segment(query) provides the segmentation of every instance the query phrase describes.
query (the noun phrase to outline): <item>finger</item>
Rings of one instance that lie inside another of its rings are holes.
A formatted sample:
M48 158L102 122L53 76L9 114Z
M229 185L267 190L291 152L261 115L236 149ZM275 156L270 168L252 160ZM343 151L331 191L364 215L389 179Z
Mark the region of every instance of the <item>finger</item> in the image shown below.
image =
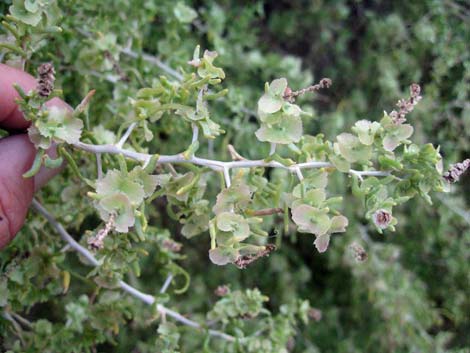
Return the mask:
M65 164L58 168L54 169L50 169L43 167L34 178L23 178L22 174L29 169L35 157L36 151L34 146L26 135L18 135L0 140L0 249L4 247L14 236L19 230L23 224L34 192L39 189L62 170ZM51 159L57 159L57 152L54 145L47 153Z
M22 174L29 170L34 159L36 151L26 135L16 135L0 140L0 248L4 247L14 236L18 232L22 225L26 216L28 208L32 200L34 189L34 178L23 178Z
M26 93L36 86L36 81L33 77L26 73L17 69L1 64L0 65L0 126L9 129L24 129L29 126L29 122L25 120L15 101L19 96L13 85L17 83Z
M28 127L30 123L24 119L23 115L15 102L20 97L14 87L14 84L18 84L25 92L28 92L36 87L36 79L30 75L22 71L0 63L0 127L7 129L24 129ZM62 108L71 109L67 104L58 98L54 98L46 103L46 106L57 106Z
M34 191L38 189L63 168L53 169L41 168L40 172L33 178L26 179L21 176L30 169L36 153L35 148L26 135L18 135L0 140L0 248L4 247L14 236L19 230L24 222ZM26 93L36 87L36 80L28 74L22 71L0 64L0 127L8 129L24 129L29 126L29 122L25 120L16 103L19 96L13 85L18 84ZM59 99L55 98L47 102L45 106L56 106L67 109L71 109L67 104ZM56 158L56 151L54 147L47 151L51 158Z

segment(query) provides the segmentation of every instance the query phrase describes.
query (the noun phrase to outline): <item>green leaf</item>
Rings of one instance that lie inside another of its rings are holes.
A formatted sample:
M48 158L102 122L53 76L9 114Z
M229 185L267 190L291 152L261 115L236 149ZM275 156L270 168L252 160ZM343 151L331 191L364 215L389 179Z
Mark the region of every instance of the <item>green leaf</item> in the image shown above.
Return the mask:
M65 326L76 332L81 333L83 332L83 322L88 320L89 315L88 310L88 297L85 295L81 295L77 301L68 303L65 308L66 312L67 321Z
M200 77L203 78L219 79L221 80L225 78L225 74L223 69L214 66L213 62L218 55L217 52L205 50L205 51L199 65L198 64L197 72Z
M42 137L53 139L54 141L61 142L65 142L72 144L79 142L83 127L83 121L77 118L74 118L72 112L64 108L59 108L53 105L47 112L47 118L44 120L40 120L36 121L35 126Z
M226 265L235 261L236 261L239 256L238 250L228 247L223 247L221 246L216 248L209 251L209 257L212 262L217 265L221 266Z
M201 129L204 137L209 139L213 139L218 136L224 132L225 131L220 128L220 125L209 119L205 119L197 122Z
M101 217L104 221L108 221L111 214L116 214L115 222L114 222L116 231L126 233L129 231L129 227L133 226L135 222L135 218L133 209L131 203L129 199L126 194L120 193L116 193L105 197L99 201L98 208Z
M381 127L381 125L377 122L371 122L367 120L361 120L356 122L356 123L352 129L352 131L356 132L358 136L360 142L365 145L372 145L374 141L375 136Z
M154 191L148 192L153 188L154 189L157 182L156 178L149 179L145 178L147 182L146 188L148 193L144 192L144 186L133 180L132 175L125 175L120 171L114 169L107 172L103 178L97 181L96 191L98 195L112 195L117 193L121 193L127 196L127 197L132 203L137 205L141 203L145 195L149 195ZM144 172L137 169L134 174L139 176L138 180L144 183L142 178Z
M408 124L395 124L388 114L384 111L384 116L380 122L384 130L383 147L388 151L393 151L397 147L408 139L412 135L414 130L412 126Z
M323 206L323 204L326 198L326 194L324 189L311 189L309 190L304 192L303 196L297 200L292 203L292 207L294 207L303 204L307 204L314 207L319 207Z
M331 220L331 226L329 230L330 233L336 233L345 232L349 222L347 218L343 216L333 216Z
M217 215L223 212L229 212L233 210L242 210L247 207L251 200L251 192L248 186L244 184L236 185L238 184L232 184L232 186L221 191L218 195L216 199L216 203L213 208L213 212Z
M278 123L283 119L284 115L282 110L280 110L274 113L266 113L260 110L258 110L258 116L261 122L268 124L274 124Z
M98 125L94 127L93 127L92 131L94 137L99 144L113 144L117 142L117 139L115 133L111 131L106 129L103 125Z
M357 137L349 133L343 133L339 135L338 134L337 139L338 143L336 144L342 157L351 163L358 162L367 162L371 157L372 151L371 147L363 144L360 141Z
M36 154L32 165L30 169L22 175L24 179L25 178L30 178L34 176L40 171L43 157L45 153L44 149L40 149Z
M151 175L145 171L141 166L137 166L128 174L127 179L133 180L141 185L144 193L144 197L148 197L152 195L156 188L158 181L157 175Z
M297 198L302 198L302 188L305 193L313 189L323 189L327 186L328 180L328 173L321 171L317 170L312 172L306 177L297 185L293 188L293 195Z
M29 1L24 2L20 0L14 0L12 5L9 9L12 16L24 23L31 26L36 27L40 22L42 18L42 11L36 7Z
M263 114L272 114L278 112L281 108L284 103L283 99L278 97L274 97L268 93L266 93L259 99L258 104L258 111L260 115Z
M282 97L287 87L288 83L286 78L280 78L272 81L270 85L268 90L269 94L273 96Z
M400 170L403 168L403 164L398 161L394 158L389 157L385 156L380 156L379 155L378 160L381 166L384 170L389 170L391 169L396 170Z
M319 253L322 253L326 251L329 245L330 239L330 234L322 234L324 235L317 236L314 242L314 244Z
M196 11L182 2L178 2L174 8L173 11L175 16L178 20L179 22L184 23L191 23L198 16Z
M209 215L206 213L202 215L195 213L185 221L184 225L181 231L181 234L188 239L208 230L209 224Z
M298 142L301 137L303 132L302 125L302 121L300 117L290 116L285 116L279 123L271 125L263 124L261 126L255 133L258 139L263 142L268 142L282 144L288 144L294 142Z
M218 214L216 218L217 222L217 228L225 232L231 232L236 241L238 242L242 241L247 238L250 234L250 229L249 225L247 221L243 216L230 212L223 212Z
M318 236L322 235L326 233L330 227L332 223L325 210L320 209L307 205L303 204L296 207L292 210L292 218L298 227L298 231L304 233L310 233L314 234Z
M401 144L408 138L413 134L414 130L412 126L408 124L401 124L403 125L398 125L389 129L386 133L384 138L383 143L384 148L388 151L392 151Z
M44 158L44 166L50 169L55 169L60 167L63 163L63 159L64 158L60 157L56 159L52 159L46 154Z
M348 173L351 168L350 163L344 158L340 155L336 154L331 154L328 156L330 161L339 171L344 173Z

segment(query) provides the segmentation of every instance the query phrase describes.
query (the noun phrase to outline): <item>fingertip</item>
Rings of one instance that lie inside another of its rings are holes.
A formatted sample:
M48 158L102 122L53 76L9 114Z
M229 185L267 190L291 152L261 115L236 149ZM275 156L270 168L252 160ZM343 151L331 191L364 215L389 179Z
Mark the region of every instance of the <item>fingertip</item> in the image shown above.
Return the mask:
M25 120L16 102L19 97L18 93L14 87L15 84L19 85L27 93L36 87L37 83L36 79L27 73L18 69L2 64L0 64L0 126L6 129L14 129L25 130L30 124L30 122ZM71 108L67 103L56 97L45 103L47 107L55 106L66 109L71 110Z
M29 122L24 119L22 113L18 108L16 101L19 97L18 93L14 87L14 84L18 84L26 93L35 88L36 84L35 78L25 72L15 68L10 67L0 63L0 124L7 129L24 129L29 126Z

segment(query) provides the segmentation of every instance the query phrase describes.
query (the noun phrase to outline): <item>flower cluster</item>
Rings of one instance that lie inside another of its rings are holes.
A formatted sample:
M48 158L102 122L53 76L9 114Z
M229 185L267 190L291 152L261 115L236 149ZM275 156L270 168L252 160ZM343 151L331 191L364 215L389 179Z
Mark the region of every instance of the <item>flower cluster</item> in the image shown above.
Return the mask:
M330 88L332 84L332 80L328 78L323 78L317 84L301 89L297 91L292 91L291 87L286 87L283 97L286 100L291 103L295 102L295 99L299 96L303 95L307 93L318 91L321 89L326 88Z
M55 74L55 69L51 63L44 63L39 66L38 71L38 82L37 89L39 96L46 98L50 96L54 88Z
M378 209L380 210L375 211L372 218L374 223L378 228L383 229L387 229L390 224L392 220L392 216L390 212L386 210L382 209Z
M470 159L467 159L451 166L450 169L443 174L443 178L450 183L454 183L458 181L460 177L460 176L466 172L466 170L470 168Z
M98 249L102 249L104 246L104 240L112 230L114 226L114 214L112 214L109 219L105 224L105 228L98 231L96 235L88 239L87 243L91 248L96 250Z
M395 124L400 125L406 121L406 115L411 112L412 112L414 108L417 104L422 98L420 95L421 89L419 85L414 82L410 87L410 97L407 99L400 99L397 103L398 111L394 110L389 114Z

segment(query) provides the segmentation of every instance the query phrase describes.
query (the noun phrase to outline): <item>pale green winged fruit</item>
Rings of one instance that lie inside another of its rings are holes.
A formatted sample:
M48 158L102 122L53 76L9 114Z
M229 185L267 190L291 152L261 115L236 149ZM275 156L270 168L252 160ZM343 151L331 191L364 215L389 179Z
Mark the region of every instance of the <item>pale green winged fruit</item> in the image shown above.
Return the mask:
M43 112L43 116L32 124L28 130L29 137L36 147L40 147L45 149L49 148L52 141L59 143L65 142L71 144L79 142L83 128L83 121L73 116L72 112L64 108L54 106Z

